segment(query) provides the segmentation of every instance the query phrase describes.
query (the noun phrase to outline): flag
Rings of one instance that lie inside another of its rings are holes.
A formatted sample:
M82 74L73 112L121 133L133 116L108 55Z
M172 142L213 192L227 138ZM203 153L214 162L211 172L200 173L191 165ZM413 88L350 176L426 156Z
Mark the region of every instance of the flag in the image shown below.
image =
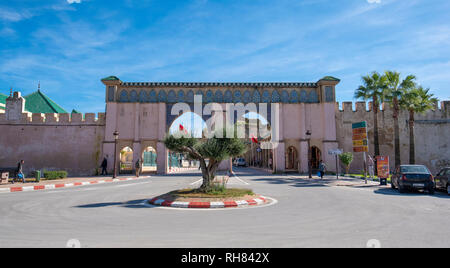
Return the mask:
M251 139L253 143L258 144L259 142L257 138L256 137L255 138L253 134Z
M180 131L184 131L184 127L181 123L179 126Z

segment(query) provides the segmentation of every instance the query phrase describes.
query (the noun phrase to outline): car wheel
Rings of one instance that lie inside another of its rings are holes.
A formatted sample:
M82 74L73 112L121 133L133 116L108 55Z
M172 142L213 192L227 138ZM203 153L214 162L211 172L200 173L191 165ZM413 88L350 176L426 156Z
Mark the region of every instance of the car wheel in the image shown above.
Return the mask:
M434 195L435 194L435 190L434 187L429 188L429 191L428 191L430 195Z
M404 191L403 187L399 186L398 189L399 193L405 193L405 189Z
M391 187L392 189L396 189L396 188L393 182L391 182Z
M448 184L447 187L447 192L449 196L450 194L450 184Z

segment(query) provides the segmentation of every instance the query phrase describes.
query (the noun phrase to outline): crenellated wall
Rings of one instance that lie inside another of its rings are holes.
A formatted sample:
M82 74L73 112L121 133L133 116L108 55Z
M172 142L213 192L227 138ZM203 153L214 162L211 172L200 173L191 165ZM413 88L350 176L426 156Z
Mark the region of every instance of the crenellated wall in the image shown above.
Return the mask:
M440 106L428 111L424 114L416 114L415 119L415 131L416 163L427 165L433 173L437 173L439 169L445 166L450 166L450 101L443 101ZM368 103L362 102L343 102L341 110L338 102L336 105L336 121L337 137L340 148L347 152L352 152L352 123L367 121L369 138L370 143L369 148L370 155L374 156L373 123L372 101ZM380 107L381 109L378 114L380 154L390 156L390 163L392 169L395 165L394 152L394 140L393 109L389 104L383 103ZM407 111L401 111L399 117L401 153L401 164L409 164L409 115ZM350 171L358 173L363 170L363 160L362 153L354 153L355 158Z
M105 113L100 113L97 115L93 113L81 114L58 114L22 113L21 118L17 120L7 120L6 114L0 114L0 167L15 167L20 159L25 160L24 172L28 173L34 170L68 170L69 176L94 175L102 159L102 143L104 138L105 126Z

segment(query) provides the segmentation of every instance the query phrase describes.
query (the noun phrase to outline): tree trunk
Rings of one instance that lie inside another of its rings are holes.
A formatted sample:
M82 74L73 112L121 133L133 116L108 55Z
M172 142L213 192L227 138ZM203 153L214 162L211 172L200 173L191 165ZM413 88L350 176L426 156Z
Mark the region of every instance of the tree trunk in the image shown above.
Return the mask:
M395 167L397 167L401 165L400 147L399 126L398 119L399 113L399 109L398 98L396 97L395 96L393 100L394 108L393 118L394 120L394 137L395 157Z
M379 106L378 101L376 96L374 96L373 99L373 107L372 107L374 115L374 142L375 152L375 156L379 156L380 154L379 141L378 122L378 114Z
M409 112L409 122L410 140L410 164L415 164L415 141L414 124L415 123L414 116L414 112L415 111L411 110Z
M212 184L214 180L217 169L220 163L220 162L215 161L210 159L210 161L208 165L207 166L205 160L200 160L200 163L202 172L203 182L200 188L201 192L207 192L212 189Z

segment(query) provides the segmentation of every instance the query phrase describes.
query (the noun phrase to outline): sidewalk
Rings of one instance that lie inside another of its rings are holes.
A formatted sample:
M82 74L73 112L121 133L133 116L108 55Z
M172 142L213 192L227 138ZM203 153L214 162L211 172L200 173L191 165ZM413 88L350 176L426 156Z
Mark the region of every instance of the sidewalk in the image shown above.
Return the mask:
M360 187L369 187L380 186L380 183L375 181L368 180L366 185L364 179L358 178L339 176L339 179L336 179L336 176L327 175L322 179L314 175L312 179L310 179L308 175L287 175L293 178L298 179L304 180L312 183L316 183L331 186L337 186Z
M131 175L122 175L124 176L119 176L115 179L112 178L112 176L106 176L84 177L72 177L64 179L54 180L41 180L41 182L37 183L36 182L26 183L17 182L14 184L11 183L0 185L0 193L14 192L31 191L53 189L68 187L82 186L87 185L108 183L141 179L145 179L151 176L142 176L138 178Z

